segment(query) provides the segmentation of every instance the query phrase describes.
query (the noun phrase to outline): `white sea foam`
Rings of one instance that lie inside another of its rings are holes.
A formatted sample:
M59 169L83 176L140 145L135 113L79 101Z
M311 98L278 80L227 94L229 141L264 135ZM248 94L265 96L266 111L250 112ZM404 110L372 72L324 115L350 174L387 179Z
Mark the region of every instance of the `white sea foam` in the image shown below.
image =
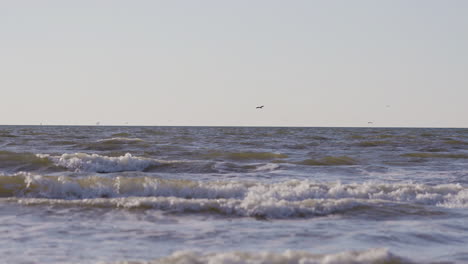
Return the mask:
M395 213L427 213L437 207L456 208L468 208L468 189L457 184L431 186L419 184L401 184L365 183L359 184L317 183L309 181L292 181L273 183L249 182L227 182L215 181L211 182L161 179L149 177L104 177L92 176L80 178L32 175L0 176L0 196L7 197L25 204L53 204L132 208L146 208L182 212L213 212L227 215L278 218L302 217L361 211L371 211L378 215L380 211L384 215L395 208ZM432 209L424 208L429 205Z
M25 205L43 205L84 206L110 208L143 209L154 209L172 212L185 213L214 213L231 216L269 218L273 219L318 216L323 216L338 213L342 213L364 205L376 207L383 205L382 201L368 201L356 199L324 200L310 200L290 202L286 201L264 201L260 203L250 200L226 199L187 199L175 197L127 197L123 198L101 198L72 200L56 199L32 198L9 199Z
M120 264L199 264L280 264L366 264L377 263L381 264L392 263L416 263L395 255L384 249L372 249L361 251L349 251L332 254L313 254L308 252L298 251L293 251L289 250L282 253L266 252L253 253L249 252L229 252L202 254L201 253L185 251L178 251L167 257L150 261L145 261L117 262Z
M48 159L58 166L77 172L92 172L105 173L129 171L144 171L151 167L158 167L162 165L176 165L171 168L178 170L177 168L183 171L194 172L204 172L223 171L223 163L218 164L213 167L208 163L201 161L176 161L160 160L135 156L129 153L122 156L112 157L97 154L77 153L73 153L69 154L64 154L56 156L47 154L36 154L35 157L44 159ZM272 171L278 168L279 164L269 163L265 164L254 164L247 169L245 169L257 172L265 172ZM166 166L165 168L170 168Z
M266 163L268 164L261 165L256 168L255 171L259 172L268 171L272 171L278 169L280 166L278 164L272 163Z
M135 138L119 137L112 137L114 138L109 138L98 140L97 142L130 142L143 142L144 140L139 138Z
M247 190L244 184L232 182L211 182L207 183L185 180L168 180L149 177L107 177L91 176L78 178L63 176L45 176L19 173L12 176L0 176L0 190L5 189L13 189L17 196L22 196L44 198L67 199L100 198L98 197L120 197L141 196L146 197L150 196L157 197L178 197L186 199L197 198L215 199L220 198L242 198Z
M45 154L37 154L36 156L43 158L48 158L54 162L58 166L65 167L65 168L79 172L81 171L86 172L111 172L134 171L142 171L151 166L156 166L161 164L161 162L156 160L145 158L132 156L130 153L117 157L109 157L96 154L76 153L72 154L63 154L60 156L52 156Z

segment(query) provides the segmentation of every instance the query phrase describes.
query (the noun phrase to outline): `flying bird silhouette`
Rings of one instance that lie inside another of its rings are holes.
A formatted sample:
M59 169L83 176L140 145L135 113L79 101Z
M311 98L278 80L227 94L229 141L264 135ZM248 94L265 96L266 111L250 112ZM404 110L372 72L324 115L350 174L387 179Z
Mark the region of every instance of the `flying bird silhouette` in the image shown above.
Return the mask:
M263 105L261 106L257 106L256 109L261 109L265 106Z

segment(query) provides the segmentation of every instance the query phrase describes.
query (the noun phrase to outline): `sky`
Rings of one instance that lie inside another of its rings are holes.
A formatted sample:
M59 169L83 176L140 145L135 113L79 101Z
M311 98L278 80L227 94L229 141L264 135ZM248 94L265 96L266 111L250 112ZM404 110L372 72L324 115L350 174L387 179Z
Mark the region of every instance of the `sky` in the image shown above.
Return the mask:
M468 127L468 1L460 0L289 0L201 0L195 1L105 0L0 0L0 125L93 125L99 122L103 125L259 126L349 126L420 127ZM264 109L255 109L259 105L264 105Z

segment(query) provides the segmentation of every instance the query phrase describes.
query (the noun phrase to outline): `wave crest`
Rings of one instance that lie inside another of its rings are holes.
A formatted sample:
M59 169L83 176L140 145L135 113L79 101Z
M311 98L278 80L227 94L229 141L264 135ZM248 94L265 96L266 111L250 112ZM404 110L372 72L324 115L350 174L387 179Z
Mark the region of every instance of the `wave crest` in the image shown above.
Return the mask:
M246 161L251 160L263 160L280 159L287 158L289 157L285 154L276 153L270 152L254 152L249 151L245 152L212 152L204 155L205 157L212 158L224 158L232 160Z
M237 263L235 264L256 264L260 263L279 264L287 263L292 264L355 264L363 263L369 264L373 263L386 264L396 264L415 263L415 262L393 254L386 249L380 248L372 249L357 251L347 251L338 253L326 254L315 254L303 251L296 251L288 250L282 253L270 252L260 252L256 253L243 251L201 254L201 253L186 251L178 251L169 256L151 261L144 261L118 262L118 264L127 264L131 263L138 264L206 264L212 263L227 264Z
M427 208L425 206L452 208L468 208L468 189L457 184L451 184L431 186L420 184L379 184L371 182L360 184L320 183L305 181L291 181L274 183L248 182L226 182L216 181L210 182L142 177L118 177L114 178L93 176L79 178L62 176L44 176L25 174L18 174L11 176L0 176L0 197L7 197L25 204L47 204L80 206L138 208L148 208L178 212L213 213L235 216L244 216L266 218L280 218L303 217L336 214L349 214L370 212L376 216L395 216L405 214L440 214L439 209Z
M35 170L46 169L54 166L54 163L47 158L30 153L19 153L7 151L0 151L0 168L9 168L16 171L21 170Z
M144 140L139 138L119 137L111 137L113 138L108 138L97 140L99 141L84 143L79 145L82 147L89 150L98 150L102 151L111 150L121 150L121 149L126 147L135 145L139 147L145 147L149 146L148 142L144 141Z
M461 154L445 153L447 154L441 153L431 153L422 152L418 153L410 153L402 154L403 157L418 158L438 158L457 159L468 159L468 154Z
M60 156L51 156L47 154L37 154L36 156L40 158L47 158L54 162L56 165L78 172L90 172L107 173L112 172L135 171L142 171L152 166L157 166L162 163L152 159L138 157L134 157L129 152L122 156L114 157L102 156L97 154L75 153L73 154L63 154Z

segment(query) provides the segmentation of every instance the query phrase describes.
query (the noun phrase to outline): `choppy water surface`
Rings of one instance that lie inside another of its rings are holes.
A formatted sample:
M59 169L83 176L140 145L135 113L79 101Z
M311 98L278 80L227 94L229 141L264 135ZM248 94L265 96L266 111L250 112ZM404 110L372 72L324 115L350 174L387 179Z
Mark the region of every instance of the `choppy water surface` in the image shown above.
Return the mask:
M441 262L468 263L468 129L305 128L177 127L92 127L0 126L0 238L0 254L7 263L132 263L416 263Z

